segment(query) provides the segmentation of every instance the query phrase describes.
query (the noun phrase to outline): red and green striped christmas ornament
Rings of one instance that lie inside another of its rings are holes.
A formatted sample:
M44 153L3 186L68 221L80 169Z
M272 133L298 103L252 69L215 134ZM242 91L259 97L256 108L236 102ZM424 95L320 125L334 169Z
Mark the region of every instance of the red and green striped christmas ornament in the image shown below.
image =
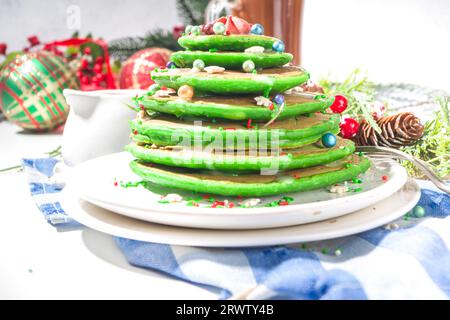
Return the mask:
M41 131L50 130L65 122L68 114L69 108L63 95L63 89L68 88L78 89L79 87L75 73L63 59L50 52L40 51L25 54L17 57L0 71L0 108L8 120L27 130Z

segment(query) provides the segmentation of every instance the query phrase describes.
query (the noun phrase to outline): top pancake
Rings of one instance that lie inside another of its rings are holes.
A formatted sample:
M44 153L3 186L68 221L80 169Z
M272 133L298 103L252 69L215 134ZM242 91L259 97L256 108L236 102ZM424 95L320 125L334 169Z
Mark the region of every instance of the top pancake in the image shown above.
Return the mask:
M178 43L185 49L194 50L207 51L211 49L221 51L243 51L248 48L254 46L260 46L271 51L273 43L277 41L278 39L266 36L249 34L225 35L192 35L183 36L178 39Z

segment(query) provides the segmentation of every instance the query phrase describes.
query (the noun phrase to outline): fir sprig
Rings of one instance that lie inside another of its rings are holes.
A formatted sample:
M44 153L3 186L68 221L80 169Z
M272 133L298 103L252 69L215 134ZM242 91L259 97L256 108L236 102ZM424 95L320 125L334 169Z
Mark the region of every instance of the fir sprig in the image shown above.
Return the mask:
M144 37L127 37L111 41L109 44L109 50L112 57L119 60L125 60L134 53L138 51L146 48L155 47L161 47L176 51L181 49L177 42L174 38L172 33L168 31L160 29L156 29L147 33Z
M210 0L177 0L176 3L178 14L185 24L186 25L199 25L204 23L204 15L206 7Z
M424 136L414 145L401 148L403 151L423 160L429 164L441 178L448 179L450 178L450 112L449 108L450 102L450 97L441 97L435 100L441 109L434 113L434 118L426 122L424 126ZM410 174L415 177L423 177L422 173L409 162L405 161L401 164L405 166Z
M361 69L355 69L344 81L340 82L330 80L329 77L321 79L319 82L320 86L324 89L325 94L332 95L341 94L347 97L349 104L347 109L342 114L350 116L359 120L364 119L380 134L381 130L373 118L369 108L370 104L374 102L375 90L375 84L369 80L367 76L362 74Z

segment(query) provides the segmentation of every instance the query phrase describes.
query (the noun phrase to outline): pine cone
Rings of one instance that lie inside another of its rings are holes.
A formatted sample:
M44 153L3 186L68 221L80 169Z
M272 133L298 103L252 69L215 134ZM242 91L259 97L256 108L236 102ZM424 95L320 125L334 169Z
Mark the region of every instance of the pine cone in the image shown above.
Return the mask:
M381 117L376 121L381 130L381 134L377 133L365 120L361 123L359 132L354 140L357 145L368 146L370 145L375 146L383 146L397 148L413 144L423 136L424 128L419 119L413 114L409 112L402 112L394 115Z

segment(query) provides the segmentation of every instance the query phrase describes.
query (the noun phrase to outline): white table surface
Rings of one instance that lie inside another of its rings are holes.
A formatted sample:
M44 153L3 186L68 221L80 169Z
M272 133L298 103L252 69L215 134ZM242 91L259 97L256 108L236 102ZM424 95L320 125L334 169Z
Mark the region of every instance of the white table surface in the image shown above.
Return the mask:
M215 299L216 294L206 289L182 282L153 271L130 266L114 243L111 236L89 229L64 232L59 232L47 223L41 213L35 206L30 196L25 175L21 173L0 173L0 299L155 299ZM62 136L51 134L37 134L33 135L21 133L20 129L4 121L0 125L0 169L20 163L21 157L38 157L60 145Z

